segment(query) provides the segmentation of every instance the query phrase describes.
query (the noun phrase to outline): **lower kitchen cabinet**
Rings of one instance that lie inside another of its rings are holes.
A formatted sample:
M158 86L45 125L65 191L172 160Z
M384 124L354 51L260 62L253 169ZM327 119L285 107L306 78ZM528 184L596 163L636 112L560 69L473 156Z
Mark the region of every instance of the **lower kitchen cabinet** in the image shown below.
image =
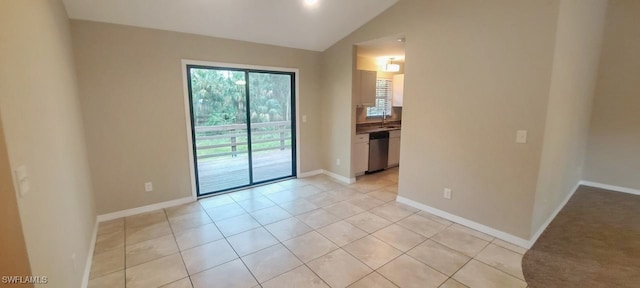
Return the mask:
M400 130L390 131L389 145L388 162L388 167L392 167L397 166L399 165L400 155Z
M369 134L357 134L353 145L353 159L354 171L356 175L360 175L365 173L368 169L369 159Z

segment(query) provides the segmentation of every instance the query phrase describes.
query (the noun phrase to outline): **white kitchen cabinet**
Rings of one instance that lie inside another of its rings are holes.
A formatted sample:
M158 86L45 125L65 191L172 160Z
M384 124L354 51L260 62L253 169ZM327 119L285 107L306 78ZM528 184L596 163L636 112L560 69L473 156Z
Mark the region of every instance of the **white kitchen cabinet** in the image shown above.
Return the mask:
M366 107L375 106L377 71L357 70L354 76L353 86L353 92L357 100L357 105L366 106Z
M388 163L388 167L392 167L397 166L399 165L400 155L400 130L393 130L395 131L390 131L389 137L389 142Z
M404 74L397 74L393 76L393 84L392 105L394 107L401 107L403 106L404 84Z
M353 159L354 171L356 175L360 175L365 173L368 169L369 159L369 134L357 134L354 140L353 149L352 156L353 154Z

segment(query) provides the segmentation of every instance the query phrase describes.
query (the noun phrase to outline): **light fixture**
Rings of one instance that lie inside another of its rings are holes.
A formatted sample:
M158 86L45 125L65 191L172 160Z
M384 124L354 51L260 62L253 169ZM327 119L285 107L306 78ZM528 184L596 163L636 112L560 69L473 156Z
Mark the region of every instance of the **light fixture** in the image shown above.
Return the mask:
M319 0L304 0L304 3L309 6L315 5L318 1Z
M389 63L388 63L383 67L383 71L388 72L399 72L400 68L401 67L397 64L393 64L392 62L394 58L389 58Z

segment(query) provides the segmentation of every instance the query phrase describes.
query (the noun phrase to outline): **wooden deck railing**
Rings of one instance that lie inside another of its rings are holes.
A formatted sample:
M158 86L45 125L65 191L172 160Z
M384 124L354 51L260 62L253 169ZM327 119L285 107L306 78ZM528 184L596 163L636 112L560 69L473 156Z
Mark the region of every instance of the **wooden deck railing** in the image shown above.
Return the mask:
M247 141L238 142L239 137L246 139L247 133L247 128L246 124L236 124L232 125L206 126L199 126L195 127L197 159L201 159L226 156L231 155L233 158L239 154L247 153L247 150L238 150L238 146L249 145ZM252 123L251 126L252 145L267 143L280 143L275 145L269 145L263 148L252 149L253 152L276 150L283 150L292 146L286 144L286 140L291 140L291 133L287 133L291 128L291 123L287 121L279 122ZM205 140L224 140L229 139L229 141L224 141L224 143L208 145L199 145L198 141ZM231 148L225 152L217 152L205 154L199 153L210 149L223 148ZM266 135L272 135L276 137L263 137Z

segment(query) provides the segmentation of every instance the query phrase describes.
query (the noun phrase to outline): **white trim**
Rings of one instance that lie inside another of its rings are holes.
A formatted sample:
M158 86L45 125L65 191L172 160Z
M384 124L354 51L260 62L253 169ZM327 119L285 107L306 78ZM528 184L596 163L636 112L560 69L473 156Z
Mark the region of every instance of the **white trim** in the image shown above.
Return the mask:
M535 233L530 240L532 246L534 244L544 231L557 215L564 207L581 185L599 188L616 192L626 193L636 195L640 195L640 190L629 188L617 186L594 182L582 180L575 186L573 190L563 201L549 217L541 227Z
M582 180L577 183L574 188L565 198L529 240L524 239L496 229L484 225L449 213L409 199L401 196L396 197L399 202L444 218L471 228L527 249L531 248L537 240L573 196L580 186L582 185L604 189L612 191L636 195L640 195L640 190L600 183Z
M283 72L293 72L298 73L300 69L288 67L283 67L267 66L244 64L230 63L207 61L194 60L186 59L182 59L183 68L186 64L193 65L197 65L214 67L243 69L258 70L276 71Z
M183 59L181 66L183 78L183 89L184 95L183 95L185 114L185 118L187 137L187 142L189 162L189 167L191 190L193 199L197 199L197 194L195 174L195 165L194 167L195 160L193 152L192 132L191 119L191 115L189 99L187 71L186 66L191 63Z
M538 229L534 235L533 233L533 235L529 241L531 247L534 244L548 226L555 218L559 212L560 212L575 193L578 189L582 182L583 181L579 181L575 186L573 190L569 193L561 203L547 219Z
M85 267L82 280L81 287L86 288L88 287L88 285L91 269L94 251L97 237L98 226L98 222L96 218L96 220L94 226L92 237L89 248L88 253L86 260Z
M579 183L582 185L598 188L614 191L618 192L631 194L636 195L640 195L640 190L636 189L623 187L600 183L597 182L585 181L584 180Z
M300 137L301 133L301 127L300 126L302 122L300 116L301 118L300 108L299 110L300 105L299 96L299 70L293 68L295 77L295 112L296 142L296 175L301 174L301 144L300 146L301 141Z
M307 171L309 172L298 173L297 177L300 178L304 178L313 176L321 174L323 174L323 170L321 169L316 169L318 170Z
M175 206L190 203L195 201L192 196L187 197L149 205L115 212L106 214L99 215L97 218L97 222L102 222L120 218L139 214L156 210Z
M187 65L196 65L231 68L263 70L283 72L292 72L295 76L295 111L296 143L296 176L301 174L300 168L301 164L300 142L300 105L299 80L300 76L299 69L295 68L266 66L239 64L182 59L181 61L181 65L183 81L183 93L186 124L190 173L191 187L193 199L197 199L197 193L195 175L195 166L194 168L195 159L193 153L193 147L191 131L192 131L188 88L187 77Z
M324 175L326 175L335 179L341 182L348 184L352 184L356 182L356 180L355 178L351 178L345 177L340 175L326 170L322 170Z
M518 246L528 249L530 248L532 243L525 239L513 235L487 226L467 219L429 206L415 201L398 195L396 201L407 205L430 213L435 215L471 228L500 239Z

